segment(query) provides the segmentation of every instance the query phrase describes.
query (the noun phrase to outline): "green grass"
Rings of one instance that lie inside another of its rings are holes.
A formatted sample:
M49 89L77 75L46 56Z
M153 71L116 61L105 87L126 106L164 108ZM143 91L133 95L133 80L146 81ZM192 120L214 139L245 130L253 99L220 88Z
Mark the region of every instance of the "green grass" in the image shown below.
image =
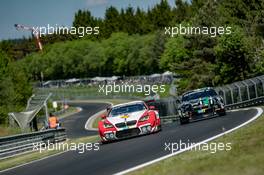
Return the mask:
M1 125L0 128L0 137L8 136L10 135L21 134L22 132L20 128L17 127L13 128L15 127L4 126L6 125Z
M69 107L65 112L59 115L58 116L59 119L61 119L72 115L78 112L78 109L75 107Z
M113 93L115 92L109 93L107 96L105 93L99 92L99 87L94 86L90 87L86 86L81 86L80 87L76 87L56 88L49 88L39 89L35 89L35 93L51 93L53 94L52 98L57 100L66 99L90 99L101 98L105 99L110 98L135 98L133 97L140 98L144 98L148 96L144 94L146 93L136 93L138 92L131 93L127 92L121 93ZM169 93L170 85L165 85L165 92L163 93L159 93L160 97L168 97L169 95Z
M169 91L170 91L170 87L172 86L169 85L165 85L165 92L163 93L159 93L160 97L161 98L165 98L170 96Z
M62 152L64 151L62 150L54 150L50 151L46 150L42 152L35 152L29 153L22 155L6 159L0 160L0 170L3 170L12 167L20 165L26 163L43 158ZM85 137L77 139L68 140L67 142L70 144L71 143L93 143L98 141L100 137L96 136L88 136L90 137Z
M10 136L18 134L26 133L30 133L31 131L29 129L22 131L18 126L16 127L12 127L4 125L0 125L0 137ZM77 112L78 112L77 108L73 107L69 107L63 114L58 115L58 118L61 119L69 116ZM39 123L38 128L41 128L43 125L43 123Z
M153 175L157 174L158 175L162 174L171 175L177 174L178 175L195 175L199 174L204 175L223 175L227 174L238 175L257 175L264 174L264 115L252 123L248 125L222 137L211 142L221 142L226 143L230 142L232 145L232 149L229 151L219 151L213 154L208 151L189 151L175 156L141 169L136 171L130 174L138 174L142 175L148 174Z
M98 127L98 123L101 119L101 117L99 115L94 121L92 125L94 127L92 128L97 128Z

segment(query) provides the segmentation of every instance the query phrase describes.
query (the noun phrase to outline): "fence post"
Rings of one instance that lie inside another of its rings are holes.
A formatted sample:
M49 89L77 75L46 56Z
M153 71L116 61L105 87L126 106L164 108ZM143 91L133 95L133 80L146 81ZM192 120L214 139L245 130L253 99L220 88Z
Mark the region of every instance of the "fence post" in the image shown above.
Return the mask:
M261 81L262 85L262 94L264 94L264 80L261 78L264 77L264 76L260 76L262 77L256 77L257 79Z
M257 99L258 96L257 88L257 84L253 79L249 79L249 81L251 81L254 85L255 93Z
M226 87L230 90L231 94L231 99L232 105L234 103L233 90L233 88L229 85Z
M245 85L247 88L247 92L248 100L250 100L250 95L249 88L248 84L243 81L240 82Z
M240 86L236 83L233 84L238 88L238 90L240 101L241 103L242 101L242 96Z

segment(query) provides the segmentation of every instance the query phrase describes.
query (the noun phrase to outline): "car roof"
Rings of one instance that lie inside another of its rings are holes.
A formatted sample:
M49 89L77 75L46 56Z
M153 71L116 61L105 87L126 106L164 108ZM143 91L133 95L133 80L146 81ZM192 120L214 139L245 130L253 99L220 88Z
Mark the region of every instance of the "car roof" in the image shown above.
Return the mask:
M206 88L202 88L189 91L185 92L182 96L188 95L193 93L200 92L208 90L213 90L213 88L209 87L204 87Z
M126 106L136 104L144 104L144 101L133 101L131 102L130 102L119 104L112 106L112 108Z

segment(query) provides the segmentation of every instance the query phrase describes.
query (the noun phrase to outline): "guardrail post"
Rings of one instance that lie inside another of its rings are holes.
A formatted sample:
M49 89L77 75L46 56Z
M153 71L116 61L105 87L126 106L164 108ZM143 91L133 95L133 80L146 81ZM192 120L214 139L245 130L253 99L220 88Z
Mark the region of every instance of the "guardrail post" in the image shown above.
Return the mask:
M232 105L234 103L233 90L234 89L229 86L231 85L229 85L226 87L230 90L231 94L231 99Z
M248 100L252 99L250 97L249 87L248 84L243 81L240 82L245 85L247 88L247 92Z
M238 89L239 96L240 100L241 103L242 101L242 96L240 86L235 83L234 84Z
M55 129L36 132L24 134L20 134L11 136L3 137L0 138L0 160L3 159L9 158L18 155L23 154L29 152L36 151L35 146L33 145L39 144L43 144L56 143L64 141L67 139L67 136L64 128L60 128L55 130Z
M223 93L223 98L226 105L227 103L226 93L225 90L222 88L220 88Z
M257 84L253 79L249 79L249 81L251 81L254 85L255 93L257 99L258 96L257 88Z
M261 81L262 85L262 94L264 94L264 80L262 78L258 77L256 77L257 79Z

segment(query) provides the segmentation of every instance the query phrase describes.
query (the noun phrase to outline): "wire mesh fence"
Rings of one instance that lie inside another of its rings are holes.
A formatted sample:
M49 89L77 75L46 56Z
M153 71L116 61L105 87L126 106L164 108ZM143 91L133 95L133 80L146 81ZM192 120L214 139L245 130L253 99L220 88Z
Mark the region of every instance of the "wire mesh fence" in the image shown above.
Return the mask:
M237 82L227 85L215 88L215 89L220 96L222 96L226 105L231 105L246 102L257 99L264 98L264 75L260 76L249 79L242 81Z
M226 107L227 110L236 108L240 108L252 106L260 105L264 104L264 75L260 76L245 80L226 85L220 87L216 87L214 88L218 94L222 97L225 103ZM156 106L157 108L160 112L160 116L164 119L177 119L178 111L178 106L180 105L181 101L181 97L176 97L172 98L173 97L165 99L158 100L154 102L151 102L148 104Z

